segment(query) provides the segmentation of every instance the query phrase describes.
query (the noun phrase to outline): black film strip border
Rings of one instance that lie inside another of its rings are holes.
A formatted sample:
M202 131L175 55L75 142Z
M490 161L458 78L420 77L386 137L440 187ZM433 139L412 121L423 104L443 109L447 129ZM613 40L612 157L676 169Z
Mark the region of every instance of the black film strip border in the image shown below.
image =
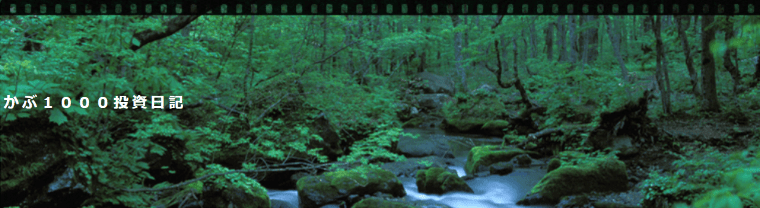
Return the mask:
M0 0L0 15L168 15L191 14L226 15L426 15L583 15L759 15L757 8L760 4L758 0L723 0L719 1L703 0L625 0L612 1L594 0L445 0L441 1L403 0Z

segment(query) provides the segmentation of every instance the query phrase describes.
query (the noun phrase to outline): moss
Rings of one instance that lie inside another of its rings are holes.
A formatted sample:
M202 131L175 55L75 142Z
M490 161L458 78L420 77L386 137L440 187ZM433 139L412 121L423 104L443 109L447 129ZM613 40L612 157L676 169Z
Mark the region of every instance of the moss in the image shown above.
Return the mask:
M488 166L495 163L505 161L509 161L515 157L522 154L528 154L532 152L522 150L517 148L509 147L504 147L489 145L484 146L480 146L474 147L470 150L465 167L465 170L468 175L474 174L479 166Z
M187 187L192 189L196 192L194 193L201 193L203 189L203 185L202 181L197 181L193 183L187 185Z
M530 166L528 165L532 164L532 160L529 156L525 155L521 155L517 157L517 162L519 166L523 167Z
M564 151L557 154L557 158L560 158L561 160L566 162L571 160L576 159L588 157L588 154L582 152L576 151Z
M362 195L367 194L372 194L376 192L388 193L397 197L401 197L406 194L401 183L396 176L391 172L377 167L362 166L349 170L329 172L319 176L307 176L298 180L296 184L300 202L305 207L318 207L352 194Z
M448 118L450 119L446 119L446 124L449 129L458 131L459 132L470 132L480 130L480 129L483 125L489 121L490 120L478 119L466 118L462 119Z
M457 191L472 192L472 189L460 178L456 174L446 171L444 168L436 167L425 170L418 170L416 178L416 183L418 187L418 192L428 193L441 194L452 191Z
M503 135L504 133L503 129L504 129L508 128L510 124L508 121L504 120L493 120L485 123L481 128L484 131L492 135Z
M398 180L394 174L386 170L375 167L361 166L351 170L331 172L324 174L325 178L330 181L330 185L340 190L344 190L349 189L357 185L363 186L369 183L380 183L391 180L395 177L398 182Z
M32 162L27 165L23 165L15 167L13 171L3 172L8 174L8 178L2 178L2 181L0 181L0 192L19 190L26 189L34 179L48 172L55 165L63 159L55 155L51 155L51 160L44 162Z
M548 164L547 169L547 173L552 171L560 167L562 163L562 161L556 158L552 158Z
M416 127L423 123L424 119L420 117L415 117L403 123L403 127L407 128L412 127Z
M532 188L529 195L538 195L542 197L543 203L556 203L564 196L590 192L595 191L599 192L612 191L625 191L627 188L627 175L624 163L616 159L608 158L591 158L577 165L572 165L566 164L548 173L544 177L541 181Z
M379 199L380 198L371 197L373 198L367 198L360 201L352 206L352 208L414 208L416 207L412 206L399 202L392 201Z

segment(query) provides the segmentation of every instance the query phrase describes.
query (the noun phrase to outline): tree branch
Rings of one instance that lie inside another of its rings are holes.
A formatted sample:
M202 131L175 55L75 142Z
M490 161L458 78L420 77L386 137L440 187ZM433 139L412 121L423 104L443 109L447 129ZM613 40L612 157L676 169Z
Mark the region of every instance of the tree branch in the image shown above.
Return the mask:
M354 41L346 45L333 53L319 61L312 63L312 65L317 64L324 63L325 61L339 53L341 51L358 42Z
M130 48L131 50L135 51L148 44L155 41L162 39L171 35L177 32L182 29L188 25L193 21L200 17L200 15L181 15L171 19L163 24L167 28L162 31L147 30L133 34L133 38L137 39L139 41L139 45L131 45ZM207 8L208 11L212 8Z
M492 30L499 26L502 22L504 15L500 15L496 18L499 18L495 21L497 22L491 27Z

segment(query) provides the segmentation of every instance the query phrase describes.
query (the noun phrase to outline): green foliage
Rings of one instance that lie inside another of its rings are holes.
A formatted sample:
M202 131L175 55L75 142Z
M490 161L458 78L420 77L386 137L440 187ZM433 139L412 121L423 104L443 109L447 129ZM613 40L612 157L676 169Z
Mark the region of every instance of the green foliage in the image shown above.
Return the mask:
M240 17L202 16L177 33L153 42L137 41L135 33L167 29L166 18L146 18L134 16L14 16L0 18L0 95L16 96L20 102L13 110L0 108L0 189L27 187L29 181L50 168L36 156L53 155L75 171L75 182L83 184L94 196L83 205L101 206L111 203L135 207L175 204L188 194L197 194L200 184L194 183L169 196L156 197L156 193L119 191L124 189L165 187L172 185L149 174L154 157L170 157L173 164L190 167L197 177L231 170L212 161L244 158L237 164L226 164L252 169L261 161L283 161L296 157L324 162L328 160L315 145L326 141L315 126L317 118L324 117L343 143L352 144L349 155L342 155L339 160L345 162L393 161L404 158L391 152L399 136L405 135L397 118L398 105L405 94L399 86L405 77L418 71L418 67L444 75L454 75L455 33L465 33L466 40L461 51L470 90L481 83L495 84L491 73L479 67L485 62L494 65L492 49L494 40L501 40L501 49L507 49L509 38L517 41L519 63L517 67L530 99L548 108L547 117L534 116L542 128L560 126L567 122L592 122L598 113L615 109L639 96L641 83L622 83L607 42L603 39L599 60L571 70L570 64L547 59L544 53L528 56L528 51L539 51L541 47L528 43L528 39L545 40L545 34L538 32L529 38L519 32L553 25L555 18L508 16L494 29L494 17L469 18L453 28L449 16L390 17L328 16L321 18L298 18L282 16ZM518 111L519 106L503 104L517 100L513 89L501 89L496 93L484 91L457 94L452 102L444 106L443 116L451 122L478 127ZM139 95L147 96L184 96L183 104L193 106L180 110L137 109L121 110L113 109L112 97ZM740 54L756 54L757 18L736 16L744 34L726 42L716 41L711 48L714 53L733 48L739 49ZM752 120L760 109L757 88L736 95L736 105L725 105L725 116L735 121ZM652 54L639 54L638 45L653 43L650 33L623 47L625 55L642 57L627 64L642 77L652 68ZM251 187L252 194L264 194L256 182L238 174L208 179L222 187ZM675 97L674 111L694 114L699 105L694 97ZM565 137L554 138L567 143L582 145L583 132L565 132ZM690 87L689 80L672 76L674 89L682 91ZM36 94L37 109L20 109L25 97ZM514 55L512 50L501 50L503 62L508 63ZM109 107L102 109L96 106L100 97L108 98ZM31 42L44 46L32 51L20 50ZM508 135L505 140L522 143L525 137ZM70 98L71 108L60 108L64 96ZM675 35L665 32L664 42L675 42ZM82 97L89 97L89 108L81 108ZM501 128L507 124L491 122L487 127ZM739 187L731 192L746 201ZM39 149L38 143L50 144L56 148ZM595 27L590 24L578 28L577 33ZM357 84L356 80L367 78L369 83ZM513 73L506 73L504 79L513 80ZM44 109L48 96L52 109ZM695 33L690 30L687 38L693 39ZM662 114L654 107L653 117ZM668 44L669 49L677 48L678 44ZM141 46L138 50L129 49L131 45ZM708 171L700 176L719 174ZM531 69L530 77L522 69ZM638 27L625 20L626 26ZM37 127L18 132L12 130ZM166 167L168 173L179 172ZM671 196L683 192L676 189Z
M662 173L658 171L652 171L648 179L643 182L644 204L661 206L672 203L688 201L694 201L693 206L698 208L707 207L743 207L742 201L746 200L757 205L757 195L758 191L756 187L760 187L760 179L756 173L760 173L760 157L749 154L760 148L757 143L748 149L730 154L721 153L712 147L705 147L701 150L690 147L684 147L685 155L695 156L690 158L679 155L681 159L674 162L677 171L673 173Z
M496 94L496 93L483 90L476 90L473 94L465 93L457 93L453 98L455 102L449 102L445 104L442 110L445 118L453 120L466 118L470 119L493 120L505 116L507 112L504 103L504 98Z
M391 152L392 143L397 143L399 138L403 136L411 137L415 140L419 135L407 133L397 126L389 124L382 124L377 127L380 129L373 133L366 139L354 143L351 147L352 152L349 155L339 158L339 161L350 162L355 161L359 161L363 164L367 164L371 161L381 160L386 161L400 161L405 159L404 156Z
M530 97L547 107L548 118L543 118L542 128L559 126L564 122L590 122L592 118L597 118L600 113L615 110L640 97L643 92L640 85L628 83L620 79L619 72L602 68L578 69L571 70L568 65L558 65L532 76L524 81L526 88L532 91L541 91L541 93L531 93Z

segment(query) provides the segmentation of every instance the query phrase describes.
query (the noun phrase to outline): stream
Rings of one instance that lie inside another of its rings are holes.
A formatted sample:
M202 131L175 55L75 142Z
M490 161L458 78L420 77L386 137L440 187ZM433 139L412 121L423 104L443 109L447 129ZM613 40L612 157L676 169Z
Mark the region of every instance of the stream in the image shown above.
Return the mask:
M538 183L546 173L546 169L538 166L527 168L515 168L514 172L504 176L492 175L472 179L465 181L472 189L474 193L453 192L440 195L420 193L418 192L415 177L399 177L407 193L406 199L412 201L424 201L429 200L455 208L541 208L554 206L520 206L515 203L527 194L534 185ZM446 139L449 143L457 161L462 162L448 168L456 170L460 177L465 176L464 166L469 150L473 145L500 144L501 138L485 137L478 135L447 134L443 131L438 129L405 129L405 132L414 133L430 139ZM298 207L298 195L296 190L268 190L270 199L288 202L294 207ZM327 205L326 207L339 207Z

